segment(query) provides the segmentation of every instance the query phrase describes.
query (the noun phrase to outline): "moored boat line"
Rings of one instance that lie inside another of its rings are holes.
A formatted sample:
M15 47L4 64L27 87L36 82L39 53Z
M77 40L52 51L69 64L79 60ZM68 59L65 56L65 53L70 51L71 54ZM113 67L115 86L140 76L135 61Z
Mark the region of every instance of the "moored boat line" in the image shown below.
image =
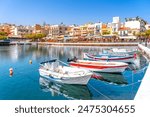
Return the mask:
M40 76L44 77L52 81L60 83L69 84L77 84L86 85L90 79L91 76L93 76L96 78L102 77L98 76L94 76L93 73L96 72L113 73L117 73L121 74L129 67L127 63L132 63L135 59L135 55L129 54L127 54L127 53L121 56L119 55L104 54L96 56L95 55L91 55L87 53L84 53L84 58L88 58L90 60L78 60L76 57L70 61L68 58L69 67L65 62L65 65L66 66L59 65L53 66L53 62L54 64L56 61L56 60L60 62L58 59L41 63L41 66L43 66L39 68ZM64 62L60 61L63 63L64 65ZM86 72L87 74L84 73Z

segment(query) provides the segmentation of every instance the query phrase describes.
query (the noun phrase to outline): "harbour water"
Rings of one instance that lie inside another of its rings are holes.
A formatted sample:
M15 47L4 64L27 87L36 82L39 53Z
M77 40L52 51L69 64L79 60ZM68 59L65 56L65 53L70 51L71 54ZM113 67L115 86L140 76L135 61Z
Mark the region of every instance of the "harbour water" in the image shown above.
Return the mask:
M39 69L39 63L43 61L49 60L53 58L58 58L62 61L67 63L67 59L75 56L80 59L84 58L83 57L83 52L99 53L109 47L88 47L89 46L84 47L78 46L80 47L59 46L61 47L46 45L14 45L12 46L0 46L0 99L3 100L64 100L73 99L96 100L109 100L107 99L116 100L133 100L136 94L141 83L141 81L145 73L147 67L147 63L145 58L139 54L139 55L136 61L136 65L132 65L122 74L115 74L99 73L104 77L101 80L95 79L90 80L87 86L75 85L57 84L39 76L38 67ZM14 72L12 76L9 75L9 68L13 68ZM130 49L135 49L138 47L124 47ZM32 60L32 65L31 63Z

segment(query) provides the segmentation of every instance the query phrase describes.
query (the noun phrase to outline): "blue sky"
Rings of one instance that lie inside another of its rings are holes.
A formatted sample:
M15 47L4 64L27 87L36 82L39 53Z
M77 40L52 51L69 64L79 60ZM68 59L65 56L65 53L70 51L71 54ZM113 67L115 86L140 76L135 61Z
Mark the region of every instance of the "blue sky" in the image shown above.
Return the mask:
M27 25L32 25L37 23L41 24L45 21L46 23L53 24L59 24L62 22L65 24L83 24L89 22L100 22L98 21L107 22L111 22L113 16L120 16L120 17L123 22L125 17L132 17L139 16L150 22L150 0L0 0L0 23L4 23L5 22L10 23L14 23L18 25L20 24Z

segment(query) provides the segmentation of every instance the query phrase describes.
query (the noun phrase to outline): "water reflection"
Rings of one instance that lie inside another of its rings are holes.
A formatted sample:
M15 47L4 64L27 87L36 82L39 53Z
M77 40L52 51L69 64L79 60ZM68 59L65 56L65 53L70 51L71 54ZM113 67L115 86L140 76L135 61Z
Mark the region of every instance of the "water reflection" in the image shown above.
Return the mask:
M53 82L50 81L44 78L40 77L39 81L41 89L45 92L51 92L51 95L54 96L58 95L62 95L69 99L81 99L86 100L84 99L88 100L92 99L92 96L87 86L79 85L72 85L64 84L60 84Z
M5 59L10 59L14 61L15 61L26 58L26 57L30 57L31 59L31 57L35 59L35 60L41 57L42 56L44 56L48 54L49 50L48 51L47 46L45 47L39 46L23 45L17 45L13 46L8 46L10 47L6 46L0 47L0 57L4 58Z
M96 73L102 76L102 80L101 78L100 80L111 83L118 84L128 84L128 83L122 74L118 74L104 73Z
M53 57L54 58L58 58L63 59L63 58L67 59L67 57L71 57L70 58L75 56L80 59L83 59L83 53L87 52L90 53L97 53L95 54L101 53L104 49L113 48L111 47L93 47L89 46L85 47L81 46L78 47L74 46L52 46L46 45L48 46L42 45L17 45L13 46L9 46L5 47L7 46L0 47L0 57L18 60L21 59L22 59L28 56L33 58L35 60L40 59L42 57L44 58L49 57L49 59ZM131 47L134 48L136 47Z

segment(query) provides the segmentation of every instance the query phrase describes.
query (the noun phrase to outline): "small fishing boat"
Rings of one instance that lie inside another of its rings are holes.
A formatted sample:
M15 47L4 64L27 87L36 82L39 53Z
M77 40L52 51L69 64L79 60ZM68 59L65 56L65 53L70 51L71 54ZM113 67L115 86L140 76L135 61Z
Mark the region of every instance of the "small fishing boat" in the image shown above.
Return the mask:
M112 53L120 55L122 54L122 55L126 54L130 55L134 55L135 52L136 54L136 50L131 50L123 49L113 48L112 51Z
M84 59L87 60L102 61L108 61L121 62L130 63L134 63L134 61L136 58L136 54L132 55L117 56L116 55L106 54L94 55L86 53L83 53Z
M69 65L77 68L82 68L97 72L101 72L114 73L122 73L128 66L128 64L127 63L119 62L104 62L98 61L82 60L77 60L75 61L71 61L70 60Z
M54 81L59 83L70 84L77 84L86 85L90 79L93 73L88 70L83 69L73 68L69 66L63 66L59 64L60 61L56 59L52 60L44 62L41 63L40 66L39 70L40 76L44 77L52 81Z
M0 40L0 45L5 45L3 46L7 45L10 45L10 40L8 39L3 39L5 40Z

